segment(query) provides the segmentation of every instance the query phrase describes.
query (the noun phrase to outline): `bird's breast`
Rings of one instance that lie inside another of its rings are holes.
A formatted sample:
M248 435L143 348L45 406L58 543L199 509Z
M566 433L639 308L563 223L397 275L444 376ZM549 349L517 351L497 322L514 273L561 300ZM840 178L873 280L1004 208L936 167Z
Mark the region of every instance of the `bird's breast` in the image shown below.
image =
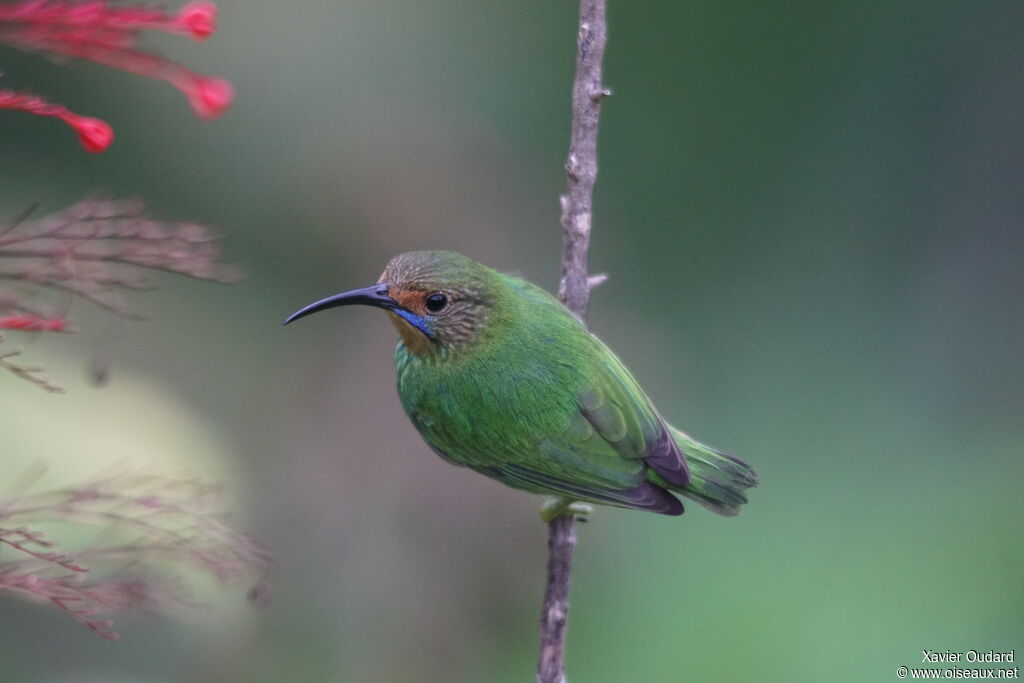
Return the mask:
M404 409L413 423L430 445L462 464L479 465L495 462L513 462L530 455L544 438L563 433L577 412L576 399L580 382L575 369L546 357L542 350L527 354L507 349L500 353L442 359L414 355L400 343L395 357L399 392Z

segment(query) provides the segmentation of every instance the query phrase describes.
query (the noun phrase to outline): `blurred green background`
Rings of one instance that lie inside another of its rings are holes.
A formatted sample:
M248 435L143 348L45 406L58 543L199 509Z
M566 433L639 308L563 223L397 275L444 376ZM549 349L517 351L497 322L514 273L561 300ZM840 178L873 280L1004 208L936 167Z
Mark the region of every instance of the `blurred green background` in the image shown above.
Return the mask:
M602 508L580 532L569 635L568 673L574 683L653 681L888 681L928 649L1024 650L1023 520L1024 350L1024 5L1019 2L611 2L606 81L615 94L604 105L591 265L611 280L594 293L590 324L622 357L669 420L756 465L763 482L740 517L727 521L692 505L682 520ZM263 611L245 605L242 587L214 595L217 607L186 619L118 617L121 643L103 642L55 610L5 599L0 603L0 681L19 682L532 681L547 538L533 498L439 461L406 421L393 388L393 329L379 312L349 310L281 329L282 317L320 296L373 282L394 253L417 248L452 248L555 289L560 255L559 208L569 121L577 5L570 1L362 0L281 3L222 0L221 29L207 45L153 35L149 44L201 71L228 77L237 89L236 105L220 121L200 122L171 87L92 65L61 66L7 50L0 52L3 88L26 88L113 124L118 139L107 153L89 157L59 123L15 113L0 114L0 212L11 216L34 200L54 211L97 189L147 199L157 217L200 220L225 232L227 254L251 275L232 287L167 278L161 291L135 300L153 320L122 325L77 303L78 336L12 339L71 391L58 397L0 375L4 435L0 476L12 479L39 458L70 478L86 477L116 456L189 468L226 481L237 501L239 523L271 543L278 560L273 602ZM112 357L112 382L100 391L85 382L86 366L97 353Z

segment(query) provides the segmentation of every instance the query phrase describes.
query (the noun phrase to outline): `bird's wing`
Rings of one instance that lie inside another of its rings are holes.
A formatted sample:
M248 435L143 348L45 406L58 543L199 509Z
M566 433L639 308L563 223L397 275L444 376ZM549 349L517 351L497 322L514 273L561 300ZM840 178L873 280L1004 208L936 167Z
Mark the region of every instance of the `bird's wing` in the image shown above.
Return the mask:
M620 457L629 460L640 460L660 475L670 486L682 488L688 485L690 478L685 459L667 426L630 373L610 350L605 349L604 359L595 380L578 394L579 413L587 422L614 450Z
M552 449L577 455L596 464L607 462L608 446L621 458L638 465L640 460L655 471L672 487L685 488L691 481L686 461L669 429L629 371L609 348L595 336L581 330L593 345L589 350L593 352L592 377L575 395L580 419L575 420L566 433L546 440ZM548 293L525 280L508 277L508 284L535 303L546 303L569 318L575 318ZM601 439L591 439L590 432L595 432Z
M663 489L648 481L646 471L649 466L673 487L685 487L690 481L685 461L667 427L630 374L611 352L606 352L596 375L576 396L576 410L564 431L546 436L538 443L533 457L490 467L487 473L513 486L575 498L671 514L682 514L682 504Z
M551 476L517 464L507 464L489 470L485 473L513 487L541 493L560 495L573 499L607 504L628 508L645 510L668 515L681 515L684 510L682 503L664 489L653 484L645 479L640 483L629 488L619 489L601 487Z

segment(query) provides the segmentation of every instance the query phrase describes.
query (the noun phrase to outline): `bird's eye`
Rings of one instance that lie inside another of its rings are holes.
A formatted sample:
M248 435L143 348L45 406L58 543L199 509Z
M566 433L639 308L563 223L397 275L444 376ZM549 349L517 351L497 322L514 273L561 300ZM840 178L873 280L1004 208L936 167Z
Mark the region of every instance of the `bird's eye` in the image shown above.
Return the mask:
M425 301L427 309L431 312L436 313L442 310L448 304L448 297L442 293L433 293L427 297Z

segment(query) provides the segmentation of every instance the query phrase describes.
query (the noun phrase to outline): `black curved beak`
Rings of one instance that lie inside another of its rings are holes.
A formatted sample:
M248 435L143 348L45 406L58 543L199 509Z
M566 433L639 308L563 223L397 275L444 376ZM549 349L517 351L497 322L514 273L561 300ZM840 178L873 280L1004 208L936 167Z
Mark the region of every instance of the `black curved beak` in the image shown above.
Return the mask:
M326 298L304 307L287 318L282 325L286 325L298 319L314 313L334 307L359 304L373 306L390 310L403 310L399 303L390 297L388 293L388 285L384 283L379 283L374 285L337 294Z

